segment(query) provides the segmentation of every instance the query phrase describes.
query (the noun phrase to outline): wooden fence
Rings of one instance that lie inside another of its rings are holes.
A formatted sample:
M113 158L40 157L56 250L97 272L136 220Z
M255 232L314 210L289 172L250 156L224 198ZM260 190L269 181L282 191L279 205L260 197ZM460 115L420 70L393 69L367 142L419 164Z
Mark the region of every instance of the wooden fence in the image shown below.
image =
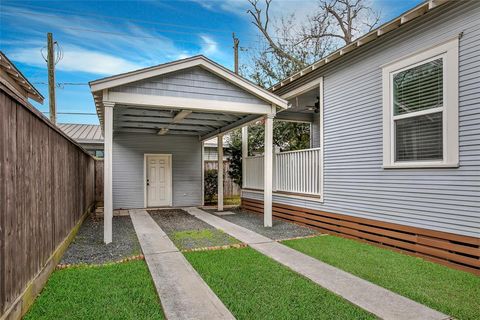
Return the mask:
M100 202L103 207L104 195L104 163L103 159L97 159L95 162L95 202L98 203Z
M240 194L241 188L232 180L228 174L229 166L229 162L224 160L224 197L230 197L239 196ZM218 170L218 162L216 161L204 161L204 170L209 170L211 169Z
M31 302L45 282L50 270L54 267L55 258L71 237L74 229L94 203L95 174L94 159L47 120L33 107L4 86L0 84L0 313L17 319L28 308L25 299Z

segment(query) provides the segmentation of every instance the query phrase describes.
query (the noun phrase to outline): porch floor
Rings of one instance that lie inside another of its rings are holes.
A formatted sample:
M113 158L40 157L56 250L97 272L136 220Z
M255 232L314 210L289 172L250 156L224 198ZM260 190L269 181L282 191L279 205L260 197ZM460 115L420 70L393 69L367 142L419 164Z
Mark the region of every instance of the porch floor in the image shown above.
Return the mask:
M250 246L254 249L306 277L323 287L339 295L365 310L370 312L383 319L420 319L432 319L436 320L449 319L448 316L402 296L329 265L250 230L213 215L197 208L187 208L188 212L199 219L227 233Z
M161 300L162 306L167 319L234 319L234 317L188 262L167 235L145 210L131 210L130 215L156 288Z

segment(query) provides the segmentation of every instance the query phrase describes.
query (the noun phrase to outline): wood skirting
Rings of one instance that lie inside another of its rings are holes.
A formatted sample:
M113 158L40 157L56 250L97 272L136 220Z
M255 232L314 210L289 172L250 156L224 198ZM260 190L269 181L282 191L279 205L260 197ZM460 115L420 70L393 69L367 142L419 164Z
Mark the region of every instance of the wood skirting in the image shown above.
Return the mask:
M273 203L272 213L274 217L304 225L318 230L325 233L332 234L347 238L355 239L416 256L454 268L474 273L480 276L480 238L471 237L444 232L414 227L339 214L330 213L317 210L276 203ZM241 198L241 208L263 214L263 201Z

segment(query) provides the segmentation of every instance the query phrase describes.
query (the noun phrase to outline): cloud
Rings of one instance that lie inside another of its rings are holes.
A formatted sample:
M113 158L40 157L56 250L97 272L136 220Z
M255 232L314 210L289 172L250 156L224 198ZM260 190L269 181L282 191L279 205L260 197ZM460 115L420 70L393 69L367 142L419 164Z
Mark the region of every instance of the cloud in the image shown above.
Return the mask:
M2 41L13 60L35 66L44 67L45 63L39 53L44 44L45 33L42 31L53 30L55 39L59 42L64 50L64 57L57 67L60 70L75 72L85 72L106 75L114 74L142 67L154 65L202 53L217 59L224 57L220 45L209 35L192 33L188 38L183 37L179 39L169 38L170 34L166 34L154 27L141 25L126 21L121 22L82 16L73 16L69 14L48 13L40 13L24 7L4 6L2 14L6 27L13 31L6 40L8 44ZM15 23L20 20L24 22L21 24Z
M219 52L218 43L215 41L209 36L205 35L200 35L200 39L202 40L201 48L201 52L206 55L209 56L217 55Z
M144 67L143 65L133 63L121 58L113 56L109 54L88 50L74 46L62 47L63 55L62 61L61 59L56 66L56 69L62 71L83 72L88 73L105 75L116 74L134 70ZM40 52L42 48L24 48L12 51L10 55L13 60L37 67L46 68L46 64Z

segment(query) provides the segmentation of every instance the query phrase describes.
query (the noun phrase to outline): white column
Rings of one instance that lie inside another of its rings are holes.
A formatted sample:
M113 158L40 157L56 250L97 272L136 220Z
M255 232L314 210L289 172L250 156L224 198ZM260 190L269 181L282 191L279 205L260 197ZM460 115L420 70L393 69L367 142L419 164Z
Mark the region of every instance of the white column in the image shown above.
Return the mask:
M113 215L112 180L112 150L113 128L113 110L114 104L112 103L104 102L104 242L107 244L112 242L112 219Z
M245 188L246 184L246 170L247 172L246 165L246 159L248 156L248 126L244 126L243 128L242 126L242 188Z
M217 210L219 211L223 211L223 135L219 134L217 138L218 158L218 180L217 185L218 183Z
M272 227L272 200L273 178L273 121L274 115L270 114L265 117L265 129L264 156L264 227Z

